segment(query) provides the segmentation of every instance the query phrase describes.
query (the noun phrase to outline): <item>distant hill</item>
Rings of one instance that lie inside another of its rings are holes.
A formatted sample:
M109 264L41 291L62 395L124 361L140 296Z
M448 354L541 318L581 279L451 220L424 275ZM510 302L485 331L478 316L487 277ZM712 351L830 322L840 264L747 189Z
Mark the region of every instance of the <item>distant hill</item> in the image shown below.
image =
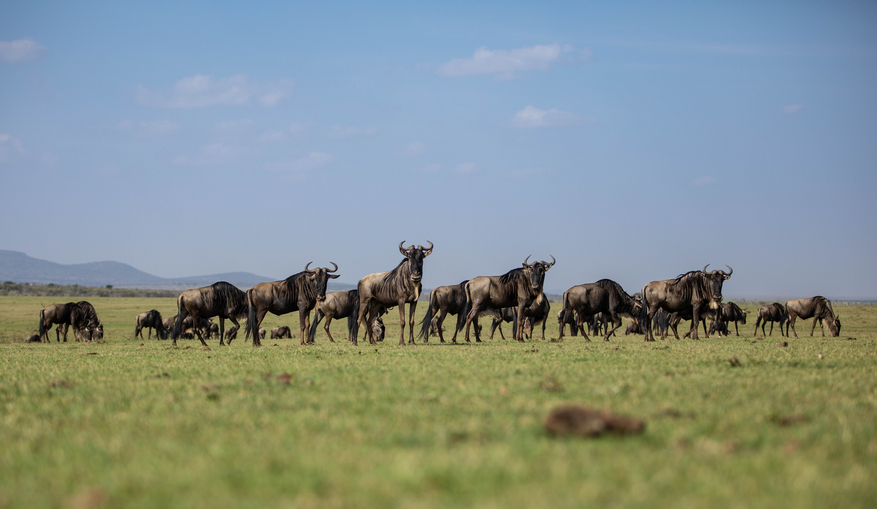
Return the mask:
M0 249L0 281L12 281L18 283L26 283L91 286L103 286L110 285L121 288L167 289L183 289L210 285L218 281L227 281L241 288L248 288L262 282L271 281L276 279L244 272L239 272L179 278L163 278L146 273L124 263L109 261L65 265L30 257L24 253Z

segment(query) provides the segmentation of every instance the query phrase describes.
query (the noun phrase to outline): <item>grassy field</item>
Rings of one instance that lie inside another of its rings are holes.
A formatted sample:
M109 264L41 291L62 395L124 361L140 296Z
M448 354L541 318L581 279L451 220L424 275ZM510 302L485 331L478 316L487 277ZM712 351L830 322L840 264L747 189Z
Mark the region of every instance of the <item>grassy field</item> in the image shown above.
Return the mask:
M809 337L810 322L798 323L799 340L752 335L752 319L738 337L644 343L641 336L621 336L608 343L567 337L564 342L530 340L524 345L498 339L480 344L399 346L396 318L387 318L387 341L377 346L329 343L321 329L315 346L300 347L297 340L267 340L256 350L240 339L228 347L183 340L175 350L167 341L132 340L136 313L156 307L165 317L175 314L173 299L91 299L105 325L106 341L90 344L20 344L35 331L40 307L63 299L0 296L0 507L508 507L877 507L877 306L836 307L844 326L840 338ZM634 437L550 438L542 428L546 414L555 406L573 401L646 420L646 433ZM298 315L269 316L263 326L287 325L297 331ZM343 320L333 323L333 336L345 337ZM547 337L557 338L556 323L549 323Z

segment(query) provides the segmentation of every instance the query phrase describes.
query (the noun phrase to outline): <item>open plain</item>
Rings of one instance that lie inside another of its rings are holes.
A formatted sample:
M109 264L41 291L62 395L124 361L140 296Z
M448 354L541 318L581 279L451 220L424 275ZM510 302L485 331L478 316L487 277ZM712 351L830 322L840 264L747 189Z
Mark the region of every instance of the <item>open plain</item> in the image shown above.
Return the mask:
M643 342L642 335L613 337L610 342L567 336L559 343L556 321L549 322L545 340L531 339L522 344L496 338L483 343L398 345L398 312L385 316L387 340L376 346L329 343L320 327L315 346L299 346L299 338L265 341L259 350L239 338L229 347L183 340L173 349L168 341L133 339L135 314L156 307L165 317L175 314L174 299L90 298L105 325L105 340L93 343L22 344L36 330L39 308L65 299L0 296L0 507L585 507L876 507L877 499L877 306L834 304L843 324L840 337L809 337L810 321L798 322L799 340L753 334L754 317L728 338ZM565 403L580 403L646 420L645 434L627 437L551 438L542 426L550 409ZM268 315L262 327L286 325L298 331L298 315ZM332 322L335 338L346 338L345 319ZM423 317L427 304L419 303L417 317Z

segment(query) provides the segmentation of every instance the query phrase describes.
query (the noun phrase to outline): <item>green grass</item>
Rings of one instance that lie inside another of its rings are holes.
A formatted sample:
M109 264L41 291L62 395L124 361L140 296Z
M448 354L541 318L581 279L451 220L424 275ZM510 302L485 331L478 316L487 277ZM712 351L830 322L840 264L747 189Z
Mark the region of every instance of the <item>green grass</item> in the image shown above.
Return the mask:
M301 347L297 340L265 340L260 350L238 340L231 346L202 350L199 342L132 341L134 315L151 307L173 316L174 299L92 299L108 333L104 343L18 344L35 330L39 308L52 302L33 297L0 297L0 507L543 507L662 507L877 507L877 378L877 306L839 307L843 326L841 338L808 337L810 322L798 323L799 340L753 337L753 320L736 337L644 343L641 336L621 336L608 343L566 337L563 343L532 339L523 345L497 339L480 344L399 346L396 309L387 318L387 340L381 345L328 343L321 329L315 346ZM551 439L541 423L551 408L572 401L645 419L647 428L643 436ZM288 325L297 332L297 315L269 316L263 326ZM345 337L343 320L333 323L333 336ZM545 379L557 380L561 390L543 390ZM546 336L557 338L556 324L550 322ZM742 367L730 367L729 358L738 358Z

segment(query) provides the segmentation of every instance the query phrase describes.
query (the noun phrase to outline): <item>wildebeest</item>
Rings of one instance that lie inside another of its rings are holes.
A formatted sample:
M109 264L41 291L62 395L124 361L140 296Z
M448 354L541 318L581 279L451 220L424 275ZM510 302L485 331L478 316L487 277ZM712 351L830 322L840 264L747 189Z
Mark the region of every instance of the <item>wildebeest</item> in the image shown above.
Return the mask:
M703 313L710 307L718 307L722 299L722 288L723 282L731 277L733 270L730 266L727 275L724 271L718 270L706 272L708 265L701 271L693 271L683 274L672 280L653 281L645 285L642 290L644 314L645 341L655 341L651 329L651 320L660 308L671 313L691 311L692 316L692 327L690 331L693 339L698 339L697 326Z
M769 305L761 306L758 311L754 334L756 336L760 324L761 325L762 333L765 336L765 326L767 322L770 322L770 331L769 335L772 335L772 331L774 322L779 322L780 326L781 337L786 335L783 329L784 323L789 319L785 306L777 302L775 302Z
M725 322L725 328L724 333L728 336L727 325L731 322L735 322L735 330L736 336L739 336L738 323L746 324L746 322L748 311L744 311L736 304L732 302L727 303L722 303L721 308L721 315L716 317L716 322Z
M670 315L662 309L659 309L655 315L652 321L652 329L654 334L660 334L662 338L665 337L669 326L669 321Z
M73 301L65 304L53 304L42 309L39 314L40 319L38 328L40 338L46 342L50 342L48 334L53 324L69 324L73 323L74 315L77 322L81 319L82 310ZM56 329L56 336L57 342L61 342L61 329ZM66 342L66 329L64 329L65 333L64 341ZM76 334L76 328L74 328L74 334Z
M83 323L78 326L80 330L80 336L88 335L88 340L99 339L103 339L103 326L100 321L93 305L86 301L81 301L76 303L82 311L83 319ZM76 324L70 324L76 327Z
M729 336L728 322L722 319L719 319L711 321L709 329L709 334L717 334L719 337L724 336Z
M41 339L39 334L35 334L30 336L24 341L27 343L34 343L41 342Z
M544 261L528 263L529 255L524 261L521 268L514 269L501 276L479 276L470 280L465 286L470 308L466 320L466 332L465 337L468 342L471 322L485 309L500 309L506 307L516 306L515 340L523 343L523 330L524 310L534 302L543 292L545 274L556 262L553 256L550 264Z
M235 326L231 327L225 331L225 338L227 343L229 343L234 339L236 338L239 327Z
M292 338L291 331L288 326L280 326L272 328L271 333L271 339L275 339Z
M576 316L574 312L564 313L563 308L557 313L558 325L558 329L564 329L568 324L570 327L570 334L573 336L578 336L578 331L576 325Z
M220 337L220 333L219 328L217 324L213 323L211 318L208 326L204 328L205 339L209 339L212 337Z
M261 283L248 290L246 295L249 302L249 307L247 336L253 335L253 346L261 346L260 338L255 334L268 311L278 316L295 311L299 311L300 325L300 344L307 344L306 331L309 320L309 313L316 305L318 301L323 301L326 297L326 290L328 279L338 278L340 274L334 274L338 269L338 265L331 262L335 269L322 268L308 269L312 262L308 262L302 272L290 276L284 280L272 282Z
M330 341L334 342L329 326L333 319L347 318L349 339L353 341L352 337L357 317L356 308L359 301L357 289L328 293L323 301L318 303L314 313L314 319L309 330L309 341L314 342L318 325L325 316L324 329ZM379 338L382 342L385 329L380 316L372 322L372 329ZM387 313L386 308L382 306L379 310L379 316Z
M811 298L799 299L788 301L786 305L786 309L788 314L788 321L786 327L786 335L788 338L790 326L796 339L795 321L799 316L802 320L815 318L811 330L812 337L818 319L822 319L828 324L830 335L836 337L840 335L841 324L838 316L835 315L830 301L826 298L821 296L816 296ZM824 337L824 329L820 323L822 334Z
M452 342L456 344L456 336L465 322L465 312L467 305L465 285L468 279L456 285L440 286L430 291L429 302L425 317L421 323L421 330L418 336L427 342L431 331L435 331L440 338L440 342L444 343L443 332L443 323L447 315L457 315ZM480 341L479 335L476 333L476 341Z
M237 319L246 316L248 311L247 294L228 282L221 281L209 286L196 289L185 290L177 299L178 313L172 334L174 347L183 330L183 321L190 315L193 319L193 326L194 332L203 345L207 346L201 332L201 320L217 316L220 318L220 345L224 345L224 320L229 319L234 325L240 327Z
M258 330L258 337L260 340L265 338L266 334L266 329L260 327Z
M149 311L140 313L135 320L135 334L134 338L140 337L142 340L142 331L144 328L148 328L148 339L151 339L151 335L154 328L157 335L157 339L164 337L166 333L163 320L159 311L153 309Z
M625 335L634 334L644 334L638 318L632 318L628 324L625 330Z
M430 240L428 249L422 246L403 248L404 241L399 243L399 251L405 258L391 271L370 274L360 280L357 285L359 300L356 307L357 321L351 334L354 344L357 344L358 328L364 323L370 323L377 315L381 305L388 309L398 305L400 318L400 345L404 345L405 312L404 305L409 302L409 343L414 343L414 317L418 299L422 288L421 283L424 258L431 254L434 246ZM370 344L376 344L372 329L368 330Z
M594 283L578 285L571 288L564 293L562 312L564 315L573 310L577 316L576 327L588 341L588 336L583 326L583 317L604 313L608 314L608 318L614 326L611 330L608 326L603 340L608 341L611 334L623 324L619 315L636 317L641 314L641 306L635 299L625 292L619 284L609 279L603 279ZM561 329L559 338L563 338L563 330Z

